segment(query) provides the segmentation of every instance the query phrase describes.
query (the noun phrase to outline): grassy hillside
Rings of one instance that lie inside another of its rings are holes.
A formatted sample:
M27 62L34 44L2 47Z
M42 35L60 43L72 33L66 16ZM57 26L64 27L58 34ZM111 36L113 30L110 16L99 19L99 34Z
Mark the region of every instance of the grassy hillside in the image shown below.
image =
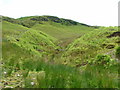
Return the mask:
M19 24L26 27L41 31L48 34L49 35L50 35L54 37L60 41L58 42L61 42L60 46L61 44L61 46L65 46L67 45L77 38L80 37L86 33L90 31L94 30L94 27L86 25L87 24L78 23L78 22L67 19L64 19L52 16L31 16L27 17L24 17L16 19L5 17L3 17L3 20L6 21L17 24Z
M41 55L46 53L47 55L48 50L50 54L52 52L58 47L54 44L56 40L56 39L40 31L38 31L31 29L28 28L20 25L11 23L9 22L3 21L3 26L2 39L3 43L2 41L3 49L3 54L7 52L7 50L10 54L12 52L11 50L15 50L14 49L10 49L10 51L9 50L8 48L12 48L11 47L11 45L14 45L14 44L32 53L35 53ZM50 49L52 48L53 50ZM10 45L8 44L12 44ZM34 52L31 52L32 51Z
M91 27L88 27L81 25L68 26L59 24L57 23L51 22L53 23L41 24L37 24L32 27L34 29L42 31L56 38L60 41L61 41L63 46L67 45L74 40L79 37L80 37L86 33L90 32L91 31L95 29Z
M54 44L54 43L56 39L54 39L54 38L47 35L39 31L34 30L30 30L26 32L22 35L21 36L21 37L16 40L17 39L12 39L11 42L13 42L17 44L17 45L30 51L33 51L39 54L45 53L49 53L50 55L51 51L52 53L54 49L58 47Z
M3 31L2 29L3 33L2 31L2 37L5 38L8 36L15 37L17 37L29 29L20 25L11 23L6 21L4 21L3 20L2 25Z
M65 64L69 63L73 65L81 65L85 63L85 66L89 61L90 63L90 60L94 58L99 54L110 54L112 58L112 56L116 53L114 51L117 46L118 48L118 44L117 42L119 41L119 37L106 38L108 37L106 36L108 36L114 32L118 31L117 27L114 27L114 30L111 31L112 28L110 27L102 27L100 28L95 30L90 32L91 33L88 33L77 39L70 44L68 46L66 49L67 50L63 55L64 58L65 56L65 60L64 62Z
M118 83L119 82L118 77L119 51L120 53L119 45L120 41L118 33L118 27L97 27L91 26L70 20L66 19L62 19L57 17L51 16L31 16L29 17L24 17L17 19L7 17L3 17L2 34L2 58L0 61L2 68L2 74L0 86L6 88L16 88L20 87L25 88L119 88Z

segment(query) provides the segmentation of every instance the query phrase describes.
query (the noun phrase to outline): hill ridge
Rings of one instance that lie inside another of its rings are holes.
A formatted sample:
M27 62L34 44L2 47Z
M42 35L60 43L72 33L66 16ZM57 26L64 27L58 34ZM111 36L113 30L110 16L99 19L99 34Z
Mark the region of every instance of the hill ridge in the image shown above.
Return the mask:
M44 15L42 16L29 16L21 17L16 19L5 16L2 16L2 20L5 21L7 21L13 23L20 24L27 27L31 27L23 24L27 22L26 21L32 22L31 23L32 27L35 23L36 25L36 22L40 23L45 22L52 22L59 23L63 25L69 25L67 26L74 25L81 25L89 27L94 27L83 23L80 23L76 21L69 19L60 18L56 16Z

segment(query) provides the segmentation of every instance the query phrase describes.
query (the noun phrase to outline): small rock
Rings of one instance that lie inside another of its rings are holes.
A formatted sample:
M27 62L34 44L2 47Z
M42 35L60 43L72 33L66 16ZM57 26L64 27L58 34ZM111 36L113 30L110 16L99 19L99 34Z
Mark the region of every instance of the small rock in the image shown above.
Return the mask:
M31 81L31 85L34 85L36 83L32 82Z
M110 45L106 46L106 48L111 49L115 47L115 45Z
M4 74L7 74L7 72L4 72Z
M7 81L6 83L5 81L4 85L8 85Z

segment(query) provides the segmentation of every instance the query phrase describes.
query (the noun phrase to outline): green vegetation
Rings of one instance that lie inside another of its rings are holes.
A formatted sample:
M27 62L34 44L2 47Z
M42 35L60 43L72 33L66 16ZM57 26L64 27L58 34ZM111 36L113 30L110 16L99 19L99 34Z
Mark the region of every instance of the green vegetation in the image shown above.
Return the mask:
M93 59L91 58L96 58L94 57L98 55L96 54L107 54L109 52L113 52L114 54L114 48L118 46L118 44L116 43L119 37L107 38L106 37L113 32L117 31L117 27L116 30L112 31L110 31L110 28L100 28L98 29L93 30L95 31L91 31L91 32L86 34L75 40L75 41L68 45L67 49L66 47L67 51L63 54L63 57L65 57L64 63L67 64L71 64L75 65L91 62L89 61ZM76 63L77 61L77 64Z
M118 63L120 54L119 39L119 35L111 35L115 32L119 32L117 27L102 27L90 26L70 20L66 19L62 19L54 16L36 16L24 17L17 19L6 17L3 16L3 20L2 43L2 56L1 60L2 72L2 76L0 86L3 88L16 88L20 87L25 88L119 88L118 84L119 80L118 75Z
M119 60L120 58L120 45L116 50L116 55Z

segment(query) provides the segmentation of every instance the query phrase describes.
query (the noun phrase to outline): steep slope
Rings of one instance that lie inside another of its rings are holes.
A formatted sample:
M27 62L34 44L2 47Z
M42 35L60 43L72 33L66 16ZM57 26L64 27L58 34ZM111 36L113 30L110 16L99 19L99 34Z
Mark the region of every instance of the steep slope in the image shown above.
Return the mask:
M64 62L65 64L80 65L80 66L86 64L92 60L92 59L96 57L96 55L101 54L107 54L109 52L114 51L114 50L118 45L118 43L117 43L119 39L119 37L107 38L107 36L108 36L114 32L118 31L117 30L117 27L113 27L115 29L111 31L112 27L101 27L101 28L95 30L89 33L88 33L77 39L69 45L68 44L67 50L63 55L64 60L65 60ZM112 52L112 54L115 54L115 52Z
M60 43L60 45L63 46L61 47L66 46L74 40L79 37L80 37L86 33L88 33L96 28L93 27L82 23L77 22L72 20L59 18L54 16L31 16L29 17L24 17L17 19L20 20L21 20L24 26L26 26L34 29L39 30L48 34L58 39Z
M2 35L3 39L7 37L7 36L16 37L17 37L28 30L29 29L25 27L20 25L11 23L6 21L3 21L2 23L2 27L3 31L2 29Z
M2 46L3 44L3 51L6 50L4 51L8 50L8 52L12 52L13 51L9 51L8 48L10 48L11 44L10 47L8 44L12 43L20 47L21 48L22 48L29 51L30 52L36 53L40 55L45 54L47 52L52 52L52 49L54 52L54 50L57 46L54 44L56 40L56 39L40 31L35 31L37 30L30 29L26 27L20 26L22 25L15 24L5 21L3 21L3 32L2 30L3 38L2 37L3 41ZM5 47L7 46L7 48L4 48Z
M57 40L52 37L48 36L45 34L39 31L34 30L30 30L26 32L22 35L21 36L21 37L17 39L13 39L10 41L17 44L17 45L30 51L35 51L33 52L41 55L44 54L49 54L50 56L51 52L53 52L55 49L56 48L58 47L54 44L54 40Z
M81 25L74 25L70 26L62 25L57 23L51 22L53 23L48 24L50 23L44 24L37 24L32 27L34 29L42 31L56 38L60 41L61 41L63 46L66 46L67 45L77 38L80 37L86 33L90 32L90 31L94 30L94 28L88 27Z

